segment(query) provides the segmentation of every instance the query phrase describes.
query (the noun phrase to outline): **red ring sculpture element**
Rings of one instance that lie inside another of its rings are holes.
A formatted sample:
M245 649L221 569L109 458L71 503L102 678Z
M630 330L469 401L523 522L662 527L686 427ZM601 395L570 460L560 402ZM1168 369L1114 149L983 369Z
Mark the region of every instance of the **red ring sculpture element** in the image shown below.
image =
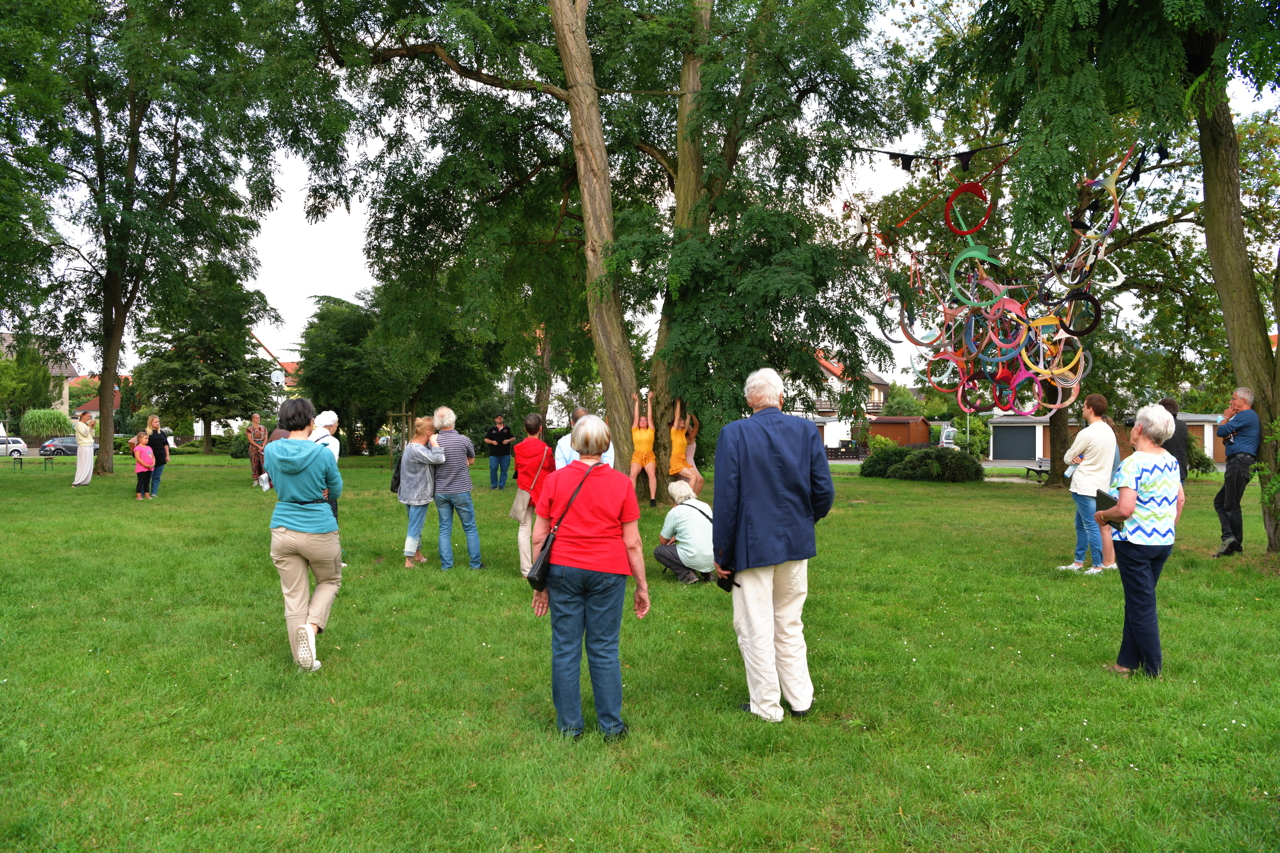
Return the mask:
M950 231L959 236L970 236L985 226L991 215L994 205L989 199L984 187L980 183L970 182L962 184L953 191L946 203L944 212L946 224ZM951 214L953 205L956 199L963 194L972 194L988 205L984 217L973 227L966 230L960 230L952 222Z

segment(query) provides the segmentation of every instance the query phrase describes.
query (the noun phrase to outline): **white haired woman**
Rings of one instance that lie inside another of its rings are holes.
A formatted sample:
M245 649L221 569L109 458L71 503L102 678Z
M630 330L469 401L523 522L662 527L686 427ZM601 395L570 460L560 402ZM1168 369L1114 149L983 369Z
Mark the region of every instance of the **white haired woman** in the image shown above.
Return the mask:
M555 522L560 524L552 549L546 589L533 594L533 612L539 617L551 612L552 634L552 689L558 728L564 736L581 737L584 727L581 704L580 661L585 644L599 729L609 741L625 736L628 729L622 718L622 688L619 641L627 575L635 576L634 611L637 618L644 618L650 606L638 521L640 512L630 478L602 463L601 456L610 446L610 429L600 418L588 415L579 419L572 432L572 446L580 458L549 475L538 499L532 547L537 554Z
M1111 485L1120 490L1117 506L1095 513L1097 523L1124 522L1123 528L1114 533L1116 558L1125 596L1125 611L1122 641L1116 662L1106 668L1126 677L1140 668L1147 676L1158 677L1162 668L1162 656L1156 607L1156 587L1163 567L1171 553L1175 538L1175 529L1185 502L1177 460L1161 444L1174 434L1173 416L1160 405L1146 406L1138 412L1130 435L1135 451L1121 465Z
M713 522L711 507L697 499L691 486L682 479L668 484L668 493L676 505L668 512L659 538L660 542L652 554L658 562L671 569L681 583L691 584L709 580L714 566L712 539Z
M407 443L400 462L401 468L398 496L399 501L406 506L408 517L408 527L404 547L405 569L427 561L420 549L422 528L430 505L435 497L435 467L445 462L445 453L440 447L435 432L433 418L429 416L415 419L415 436Z

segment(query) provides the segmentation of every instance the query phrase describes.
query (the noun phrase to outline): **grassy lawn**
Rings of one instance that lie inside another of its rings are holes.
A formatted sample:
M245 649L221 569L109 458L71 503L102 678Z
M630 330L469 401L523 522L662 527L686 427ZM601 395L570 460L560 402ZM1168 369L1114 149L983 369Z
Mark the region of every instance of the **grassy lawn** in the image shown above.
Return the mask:
M483 460L474 471L486 571L401 568L405 513L387 488L386 459L343 460L342 539L349 564L314 675L298 675L289 657L277 577L267 555L272 495L250 488L246 461L187 456L167 467L159 501L137 504L129 472L69 490L74 460L0 473L0 510L6 541L0 574L0 850L490 851L1125 850L1274 850L1280 848L1280 676L1276 562L1266 557L1255 483L1246 499L1246 556L1222 563L1208 559L1217 541L1213 479L1192 483L1178 544L1159 589L1166 669L1163 681L1119 680L1101 670L1119 647L1123 595L1116 572L1090 578L1054 569L1072 557L1072 504L1066 492L1015 483L936 485L862 479L835 465L838 504L820 530L805 621L817 696L814 716L772 726L735 710L747 693L726 595L713 586L681 587L651 564L653 611L643 622L625 615L622 644L629 739L609 746L597 736L588 702L588 736L575 744L557 738L550 698L548 621L534 619L516 565L515 524L505 516L514 492L489 492ZM645 509L641 527L652 548L664 511Z

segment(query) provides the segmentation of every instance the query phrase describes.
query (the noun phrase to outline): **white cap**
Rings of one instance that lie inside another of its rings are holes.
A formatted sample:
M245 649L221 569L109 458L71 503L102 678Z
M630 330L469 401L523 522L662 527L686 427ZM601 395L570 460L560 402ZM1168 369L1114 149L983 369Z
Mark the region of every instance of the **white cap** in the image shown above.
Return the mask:
M315 417L314 422L317 427L327 427L338 423L338 415L333 410L325 410Z

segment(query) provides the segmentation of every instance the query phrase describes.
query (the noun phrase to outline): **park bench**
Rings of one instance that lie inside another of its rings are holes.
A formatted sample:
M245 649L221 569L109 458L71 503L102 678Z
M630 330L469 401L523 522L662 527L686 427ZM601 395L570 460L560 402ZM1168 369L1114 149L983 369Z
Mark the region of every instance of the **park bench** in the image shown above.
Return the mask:
M1034 474L1038 481L1042 481L1042 476L1049 473L1049 458L1037 458L1035 465L1025 466L1025 472L1024 476L1028 478Z

